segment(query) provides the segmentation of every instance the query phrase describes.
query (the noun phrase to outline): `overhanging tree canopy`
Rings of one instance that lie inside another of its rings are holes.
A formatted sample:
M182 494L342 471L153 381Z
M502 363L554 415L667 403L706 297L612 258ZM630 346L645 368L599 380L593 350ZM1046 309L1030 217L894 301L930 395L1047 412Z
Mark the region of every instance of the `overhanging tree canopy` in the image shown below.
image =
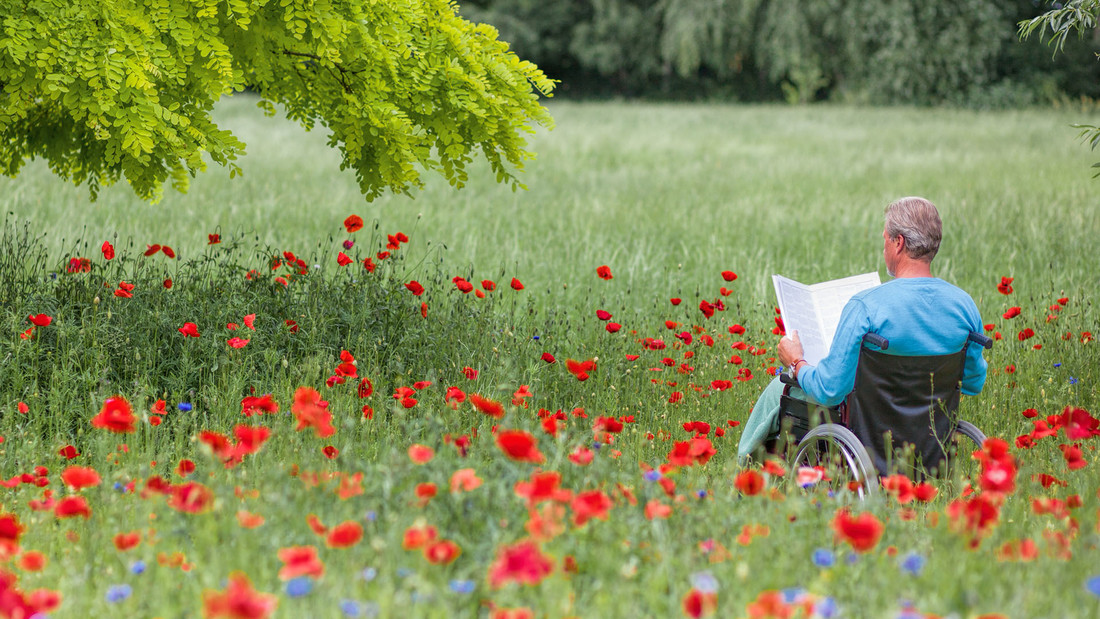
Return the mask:
M0 172L15 177L28 159L45 158L53 172L78 184L87 182L94 199L100 187L124 178L142 199L159 199L166 179L185 192L191 176L205 169L204 155L239 174L234 161L246 146L209 116L219 97L248 88L260 93L260 104L270 116L278 105L308 129L319 123L331 132L329 143L342 151L342 168L353 168L362 193L370 200L387 190L405 192L422 185L420 167L438 171L457 187L466 180L465 167L480 150L500 181L519 186L515 174L529 157L524 134L552 122L535 91L548 95L554 85L535 65L518 59L490 26L472 24L458 17L453 1L439 0L0 0Z

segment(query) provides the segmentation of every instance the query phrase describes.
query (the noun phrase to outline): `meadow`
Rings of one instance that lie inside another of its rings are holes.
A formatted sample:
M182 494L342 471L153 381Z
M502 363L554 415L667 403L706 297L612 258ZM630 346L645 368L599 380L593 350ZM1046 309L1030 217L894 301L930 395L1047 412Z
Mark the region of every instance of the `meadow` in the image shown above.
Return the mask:
M421 192L365 203L322 134L261 114L247 95L224 101L218 116L249 145L241 179L215 167L153 206L139 201L124 187L105 188L96 202L32 162L17 179L0 179L0 514L0 614L21 604L59 616L417 616L558 616L1091 617L1100 612L1100 477L1096 464L1100 312L1094 305L1100 223L1091 153L1073 138L1086 110L969 111L893 108L551 103L557 127L531 136L537 157L522 175L527 191L511 192L476 164L461 192L432 177ZM1002 442L916 495L901 482L867 502L800 479L781 462L741 466L735 457L741 423L778 364L773 272L809 283L879 269L883 207L904 194L928 196L942 211L945 239L932 271L971 293L995 337L985 391L964 401L959 413Z

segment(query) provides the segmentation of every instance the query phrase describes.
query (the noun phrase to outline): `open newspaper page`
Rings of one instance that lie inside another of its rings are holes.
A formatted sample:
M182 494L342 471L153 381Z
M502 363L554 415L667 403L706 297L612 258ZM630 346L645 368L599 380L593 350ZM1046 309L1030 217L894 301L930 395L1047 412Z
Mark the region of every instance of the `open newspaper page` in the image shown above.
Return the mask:
M803 347L804 357L809 364L816 365L828 354L843 308L849 299L856 293L881 284L877 271L807 286L794 280L773 274L773 281L781 313L788 333L797 330Z

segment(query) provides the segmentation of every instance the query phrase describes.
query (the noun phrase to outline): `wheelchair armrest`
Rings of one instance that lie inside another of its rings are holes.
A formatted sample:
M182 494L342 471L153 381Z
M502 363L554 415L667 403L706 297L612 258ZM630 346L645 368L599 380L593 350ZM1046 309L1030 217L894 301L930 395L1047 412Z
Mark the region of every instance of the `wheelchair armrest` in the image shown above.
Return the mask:
M786 372L779 373L780 382L785 385L798 386L798 382L796 378L792 377Z
M970 332L968 335L968 342L973 342L987 349L991 349L993 343L993 339L979 332Z

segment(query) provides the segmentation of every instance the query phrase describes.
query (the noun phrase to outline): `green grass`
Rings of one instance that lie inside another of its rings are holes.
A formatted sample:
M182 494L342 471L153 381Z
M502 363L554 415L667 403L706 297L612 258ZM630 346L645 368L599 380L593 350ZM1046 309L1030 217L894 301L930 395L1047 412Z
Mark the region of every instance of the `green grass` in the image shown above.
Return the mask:
M1100 230L1088 150L1074 141L1073 113L1045 110L995 113L938 110L554 103L556 129L533 136L538 157L523 176L528 192L497 187L481 165L460 193L436 178L419 194L364 203L323 136L259 114L246 96L224 104L219 117L250 146L242 180L215 169L196 178L188 195L169 192L158 206L138 202L124 186L105 189L95 204L33 162L18 179L0 181L0 207L7 215L0 258L0 479L48 466L55 496L64 496L58 448L71 443L84 455L72 462L99 469L104 485L83 491L93 511L90 520L58 520L27 505L43 491L28 484L1 490L3 507L27 525L21 544L50 558L43 572L20 574L20 588L58 588L66 598L56 616L198 616L203 589L222 589L230 571L245 570L260 591L280 593L280 616L339 616L341 599L376 604L380 616L488 616L487 604L532 607L539 616L674 616L699 572L718 580L719 616L740 616L761 591L797 587L835 599L845 616L895 616L909 599L923 612L968 616L997 611L1013 617L1094 616L1100 603L1082 585L1096 574L1098 487L1093 442L1083 441L1088 468L1068 472L1055 436L1017 454L1019 489L1002 507L1000 523L975 551L947 525L946 507L959 493L961 480L943 482L940 497L907 520L892 499L861 505L887 523L877 549L848 564L844 544L832 569L811 564L814 549L835 547L828 523L847 499L797 491L773 477L780 497L741 497L734 487L737 428L766 382L772 354L742 356L756 378L702 398L712 380L733 378L730 324L744 324L749 345L774 348L772 272L809 282L880 269L881 209L896 196L923 195L938 203L946 237L932 270L972 293L985 319L1006 335L987 355L991 370L985 392L964 402L962 413L992 435L1011 440L1033 428L1019 413L1030 406L1049 416L1072 404L1098 413L1096 342L1080 343L1081 331L1097 332L1095 246ZM547 463L573 492L600 488L616 499L609 521L572 527L542 546L559 567L539 586L491 589L485 576L498 548L523 538L528 511L512 489L536 467L503 459L491 437L492 426L532 430ZM211 514L189 515L113 487L159 474L178 484L173 469L182 457L197 462L194 476L217 496ZM673 473L678 501L644 478L639 463L659 467L691 419L727 428L710 463ZM88 421L115 392L129 398L140 416L158 399L195 405L124 437L93 428ZM226 433L245 422L270 426L273 439L238 467L223 470L194 439L203 429ZM278 548L317 544L327 572L308 595L291 599L278 579ZM327 440L295 431L291 394L301 385L319 388L334 413L337 433ZM438 566L401 547L402 535L421 518L464 551L452 565ZM1071 560L1060 559L1045 535L1072 530L1070 520L1032 514L1031 497L1081 495ZM595 417L629 415L636 421L585 468L566 457L591 439ZM330 526L349 519L363 524L366 538L351 550L329 549L305 524L310 512ZM323 473L363 474L363 494L341 501L328 485L310 489L290 473L292 465ZM354 238L353 259L372 255L398 230L412 239L373 273L335 263L343 239ZM324 386L343 349L353 353L376 393L360 401L352 385ZM501 421L442 403L450 384L502 401L507 412ZM285 250L305 258L311 272L286 288L271 282L270 256ZM1041 556L1031 563L997 562L996 550L1007 541L1034 538ZM544 435L533 411L578 408L589 417L571 417L557 439ZM281 403L277 416L240 417L240 399L254 391ZM664 321L704 327L716 345L679 346ZM450 473L471 466L486 483L467 494L447 493ZM484 300L455 291L452 276L498 283ZM598 370L584 383L565 373L564 360L599 358ZM114 550L113 535L134 530L157 532L129 553ZM416 381L433 381L406 410L389 395ZM728 310L707 321L697 309L700 299L717 299L724 285ZM674 506L671 519L647 521L641 509L652 498ZM156 563L158 553L183 552L194 567L188 573ZM435 460L415 467L405 453L412 442L436 448ZM912 551L928 559L919 576L899 570L899 559ZM691 374L651 371L665 355L693 366ZM30 340L21 340L30 313L55 317ZM413 490L422 481L439 484L439 496L420 508ZM255 531L237 526L238 509L261 513L267 522ZM735 538L750 524L766 524L771 532L742 547ZM512 392L525 383L535 395L527 409L509 404ZM340 222L353 212L368 220L368 228L348 236ZM64 273L71 256L91 258L92 274ZM152 243L172 245L180 259L140 255ZM109 586L132 585L133 596L114 604L105 599ZM461 459L445 436L471 436L470 455ZM611 336L595 316L599 308L625 327ZM175 330L187 321L198 323L202 338L186 340ZM1053 474L1069 484L1044 490L1032 475ZM256 312L256 332L223 328ZM663 337L669 349L645 352L637 339ZM98 250L104 239L114 242L120 257L106 263ZM121 280L137 284L131 300L111 294ZM729 558L699 550L710 539L729 549ZM1001 276L1015 277L1013 296L996 292ZM1070 300L1056 320L1045 320L1059 296ZM413 278L428 289L419 299L402 286ZM473 581L473 593L452 592L451 580ZM239 351L225 346L233 334L252 340ZM1024 313L1010 322L999 316L1014 304ZM567 555L580 570L572 576L559 568ZM1015 333L1027 326L1038 336L1021 343ZM258 498L238 498L236 487L259 490ZM615 277L605 282L594 271L606 263ZM326 444L341 450L333 461L320 453ZM740 276L729 284L718 275L729 268ZM374 406L374 419L362 419L363 402ZM480 371L474 382L462 376L466 365ZM514 276L527 286L517 293L507 286Z

